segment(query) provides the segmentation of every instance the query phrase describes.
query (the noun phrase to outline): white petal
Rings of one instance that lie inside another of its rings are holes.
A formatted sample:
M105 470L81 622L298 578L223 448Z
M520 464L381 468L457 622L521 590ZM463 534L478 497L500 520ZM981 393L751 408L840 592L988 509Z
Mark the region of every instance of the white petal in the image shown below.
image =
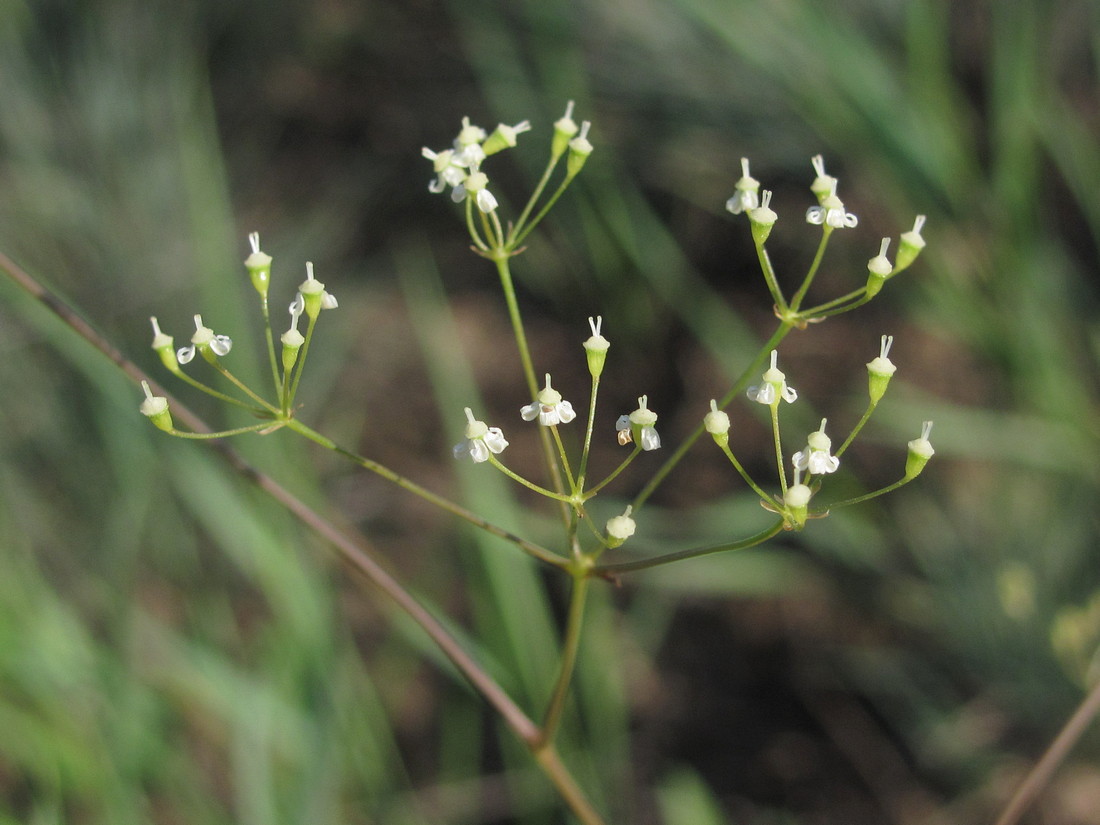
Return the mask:
M826 219L826 210L820 206L813 206L808 209L806 215L807 222L814 225L820 225L824 223Z
M464 186L460 184L452 189L451 196L452 199L456 204L464 200L466 196L466 191Z
M189 363L194 357L196 350L194 345L180 348L177 352L177 360L182 365Z
M576 414L570 402L564 400L558 404L558 414L562 423L568 423L576 417Z
M482 189L478 191L476 201L479 208L483 213L488 213L492 212L497 208L498 204L497 200L488 189Z
M504 437L501 429L494 427L489 429L483 440L484 443L492 453L499 454L507 447L509 443Z
M443 192L446 187L443 175L441 175L429 182L429 188L428 186L430 192L436 194Z
M531 421L540 416L541 410L541 406L538 402L534 402L521 408L521 417L526 421Z
M481 463L488 460L490 452L488 447L483 439L473 439L468 441L469 455L475 463Z
M466 440L453 446L453 455L455 459L460 459L466 457L470 451L470 440Z
M657 449L661 446L660 436L653 427L646 427L641 430L640 439L640 443L643 451L649 451Z
M793 403L797 398L797 392L794 388L784 384L782 390L782 398L789 403Z
M795 469L804 470L807 468L809 460L808 451L799 451L792 456L792 463Z
M621 415L617 420L615 427L617 431L627 430L630 429L630 424L629 415Z
M338 308L339 304L335 296L325 290L322 295L321 306L322 309L331 309Z
M228 354L232 346L232 342L230 338L224 335L216 335L211 341L209 345L210 349L214 351L216 355L223 356Z

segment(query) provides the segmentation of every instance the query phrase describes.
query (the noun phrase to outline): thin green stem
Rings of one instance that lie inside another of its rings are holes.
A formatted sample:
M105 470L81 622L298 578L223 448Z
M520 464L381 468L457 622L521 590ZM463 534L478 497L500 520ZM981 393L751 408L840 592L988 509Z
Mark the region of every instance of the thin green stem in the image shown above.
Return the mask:
M835 457L839 458L846 450L858 435L867 422L877 406L877 402L870 402L867 408L860 419L854 427L840 447L833 453Z
M822 237L811 265L801 285L790 302L790 311L797 312L821 264L828 242L834 229L827 224L823 224Z
M540 198L554 170L562 155L551 156L551 157L540 179L518 219L508 234L506 245L508 249L515 250L519 243L519 233L523 230L527 220L536 203ZM525 237L527 233L522 235Z
M737 471L745 481L762 499L771 500L772 497L765 491L750 477L741 464L734 455L727 442L720 445L720 447Z
M267 408L253 406L242 400L228 395L217 390L195 379L181 369L172 372L172 374L199 390L218 399L242 408L254 414L265 414Z
M635 444L634 448L618 467L599 483L584 493L583 497L586 501L596 495L602 489L612 481L639 455L642 450L640 445Z
M778 417L778 411L779 401L777 398L776 403L770 406L770 410L774 443L777 463L777 468L782 494L785 498L787 491L787 483Z
M309 320L304 342L300 350L293 369L293 378L290 389L285 401L285 408L288 413L290 408L293 403L304 368L313 336L318 316L309 316Z
M576 492L576 482L572 474L570 464L557 426L555 425L549 428L557 448L561 463L561 467L564 472L570 490Z
M717 404L720 409L727 407L733 399L744 391L752 377L762 370L769 357L772 350L777 348L779 344L793 328L791 321L782 321L754 359L745 369L726 394ZM701 421L696 427L675 450L635 498L632 504L634 511L638 511L705 431Z
M465 219L468 232L476 248L486 254L490 254L490 248L487 242L483 239L478 231L473 218L474 210L473 199L467 198L465 204Z
M563 502L567 504L572 500L569 495L556 493L540 486L522 477L500 462L495 456L490 453L488 460L490 464L515 481L533 491L552 499Z
M599 376L592 376L592 384L587 422L581 458L576 481L576 493L582 494L587 471L587 465L590 452L591 441L594 430L594 422L599 384Z
M770 293L777 309L780 314L786 314L788 306L779 286L776 274L764 244L757 244L756 249L760 266Z
M513 249L519 246L525 239L537 226L559 199L569 186L575 176L567 176L562 182L544 205L523 231L519 232L514 239L510 242L509 247Z
M542 723L542 733L546 742L552 742L558 730L575 668L581 639L585 605L590 579L583 573L574 576L563 643L559 673Z
M800 313L806 317L816 317L818 314L841 306L864 296L866 292L866 286L862 286L844 295L803 311Z
M597 564L590 569L589 576L612 577L622 574L640 571L682 560L720 552L742 550L761 544L783 531L785 521L780 520L759 533L739 541L699 548L688 549L641 560L608 564Z
M274 428L279 429L284 425L280 423L263 422L258 424L224 431L204 432L189 432L172 429L169 434L181 438L199 440L219 439Z
M221 363L217 356L212 353L203 352L204 357L216 370L248 396L262 406L266 410L275 415L279 415L279 409L264 399L252 390L226 368Z
M278 394L281 382L280 381L279 372L274 343L273 334L270 318L267 294L261 296L262 315L264 323L266 344L269 362L273 378L273 386Z
M286 424L287 428L343 456L354 463L384 478L401 488L425 500L488 533L508 541L536 559L565 571L570 571L570 562L556 553L524 539L486 520L454 502L427 489L381 464L344 448L304 424L297 419L287 419Z
M896 482L878 490L856 497L831 503L828 508L830 510L861 503L893 491L899 488L910 481L912 481L914 477L905 477Z
M537 763L554 785L559 794L582 825L605 825L603 818L597 813L571 774L561 761L559 754L551 742L531 750Z

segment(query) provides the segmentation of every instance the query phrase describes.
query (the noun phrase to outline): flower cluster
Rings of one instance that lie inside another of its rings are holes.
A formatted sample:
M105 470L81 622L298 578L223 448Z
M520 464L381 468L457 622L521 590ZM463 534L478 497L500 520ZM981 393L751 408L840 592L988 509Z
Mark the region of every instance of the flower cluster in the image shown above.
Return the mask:
M422 155L432 162L436 176L429 184L429 192L440 193L450 186L452 201L461 202L468 196L472 197L481 211L485 213L493 212L498 206L497 200L487 187L489 179L480 169L481 164L487 156L516 145L518 135L531 129L530 123L526 120L513 126L499 124L491 134L484 129L471 123L469 117L463 117L462 127L453 142L452 148L437 152L427 147L422 147Z

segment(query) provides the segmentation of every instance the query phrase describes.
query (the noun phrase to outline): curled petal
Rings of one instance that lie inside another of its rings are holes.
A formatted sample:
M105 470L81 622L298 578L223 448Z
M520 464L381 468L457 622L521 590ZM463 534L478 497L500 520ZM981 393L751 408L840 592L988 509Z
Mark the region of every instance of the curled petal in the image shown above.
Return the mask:
M797 398L797 392L794 388L789 386L784 383L781 394L783 399L789 403L793 403Z
M492 212L497 208L498 204L497 200L488 189L482 189L477 192L476 202L480 210L484 213L488 213Z
M210 342L209 347L216 355L221 356L227 355L231 349L232 345L232 340L227 335L216 335Z
M540 416L541 410L541 406L537 401L525 406L521 410L521 417L526 421L531 421Z
M576 413L569 401L563 400L558 406L558 416L561 423L569 423L576 417Z
M746 394L748 398L759 403L770 406L775 400L775 389L773 385L769 383L762 384L764 385L750 387Z
M483 439L473 439L468 442L468 449L471 459L476 463L481 463L488 460L490 452L488 447Z
M327 291L324 291L322 295L321 304L321 309L333 309L338 307L339 305L336 297Z
M501 429L496 427L491 427L482 440L489 450L494 454L499 454L507 447L509 443L504 437Z
M640 437L640 444L644 452L658 449L661 445L660 436L653 427L646 427L641 430Z
M194 344L180 348L177 352L177 359L180 365L184 365L190 362L194 358L196 350Z
M820 225L826 222L826 208L819 206L812 206L807 210L806 217L806 221L813 225Z

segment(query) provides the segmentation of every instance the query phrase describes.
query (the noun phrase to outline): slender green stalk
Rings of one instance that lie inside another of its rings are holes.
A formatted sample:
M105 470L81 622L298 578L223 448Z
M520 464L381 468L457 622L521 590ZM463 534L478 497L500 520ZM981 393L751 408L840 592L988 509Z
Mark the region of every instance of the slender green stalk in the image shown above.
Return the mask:
M838 458L842 455L858 435L867 422L877 406L877 402L871 402L863 414L861 418L854 427L840 447L832 454Z
M542 723L542 733L546 742L552 742L558 730L575 668L582 634L585 604L590 580L583 571L578 575L574 575L563 643L559 673Z
M744 391L753 375L761 372L773 349L777 348L779 344L793 328L793 323L785 319L779 325L754 359L745 369L726 394L717 404L720 409L727 407L733 399ZM676 466L705 431L702 420L676 449L637 495L632 503L633 508L636 513Z
M589 576L614 577L620 574L640 571L682 560L720 552L740 550L749 548L763 543L780 533L785 527L782 519L759 533L739 541L699 548L687 549L636 561L594 565L589 572Z
M173 374L197 389L220 400L242 408L254 414L263 414L267 408L257 407L253 406L242 400L228 395L217 390L195 379L181 369L177 369Z
M591 441L594 430L594 423L599 384L599 376L593 376L588 415L580 463L576 482L578 495L582 493L587 471L587 465L590 452Z
M819 268L833 230L829 225L823 224L822 237L811 265L801 285L790 302L791 311L797 312Z
M777 471L783 497L787 492L787 479L786 479L784 458L782 450L781 437L778 419L778 410L779 400L777 399L775 404L771 405L770 410L777 465Z
M279 409L261 397L223 366L216 355L204 352L203 354L207 361L222 375L250 398L255 401L272 414L278 415Z
M490 454L488 457L490 464L516 482L539 494L558 501L564 502L568 504L572 499L570 495L555 493L528 480L516 473L499 461L494 455Z
M278 393L281 382L280 378L269 311L268 299L265 293L261 298L262 318L263 316L267 352L273 379L273 385Z
M288 413L293 400L296 396L298 385L302 375L315 329L317 317L310 315L304 342L299 352L294 366L293 375L294 375L290 390L285 401L286 405L285 409Z
M620 465L598 484L591 488L583 494L584 499L587 500L595 496L602 489L613 480L639 455L642 450L641 445L635 444L634 448L626 458L622 461Z
M544 205L523 231L518 233L510 245L514 248L521 244L530 233L534 230L549 211L556 203L565 191L574 178L566 177Z
M248 433L261 431L273 427L278 428L284 425L278 423L262 422L262 423L234 429L222 431L206 432L188 432L175 429L171 430L170 434L179 438L199 440L220 439Z
M836 509L843 507L861 503L893 491L899 488L910 481L912 481L914 477L905 477L883 488L860 496L831 503L828 509Z
M508 235L506 245L511 250L516 250L522 238L518 234L523 231L527 220L536 203L540 198L548 182L562 155L551 157L540 179L523 210ZM523 238L528 233L524 231Z
M756 249L759 263L767 285L776 307L778 313L785 316L787 314L788 306L779 286L777 277L764 244L757 244Z
M719 446L737 471L750 487L764 500L770 500L772 497L765 491L750 477L741 464L734 455L727 442Z

